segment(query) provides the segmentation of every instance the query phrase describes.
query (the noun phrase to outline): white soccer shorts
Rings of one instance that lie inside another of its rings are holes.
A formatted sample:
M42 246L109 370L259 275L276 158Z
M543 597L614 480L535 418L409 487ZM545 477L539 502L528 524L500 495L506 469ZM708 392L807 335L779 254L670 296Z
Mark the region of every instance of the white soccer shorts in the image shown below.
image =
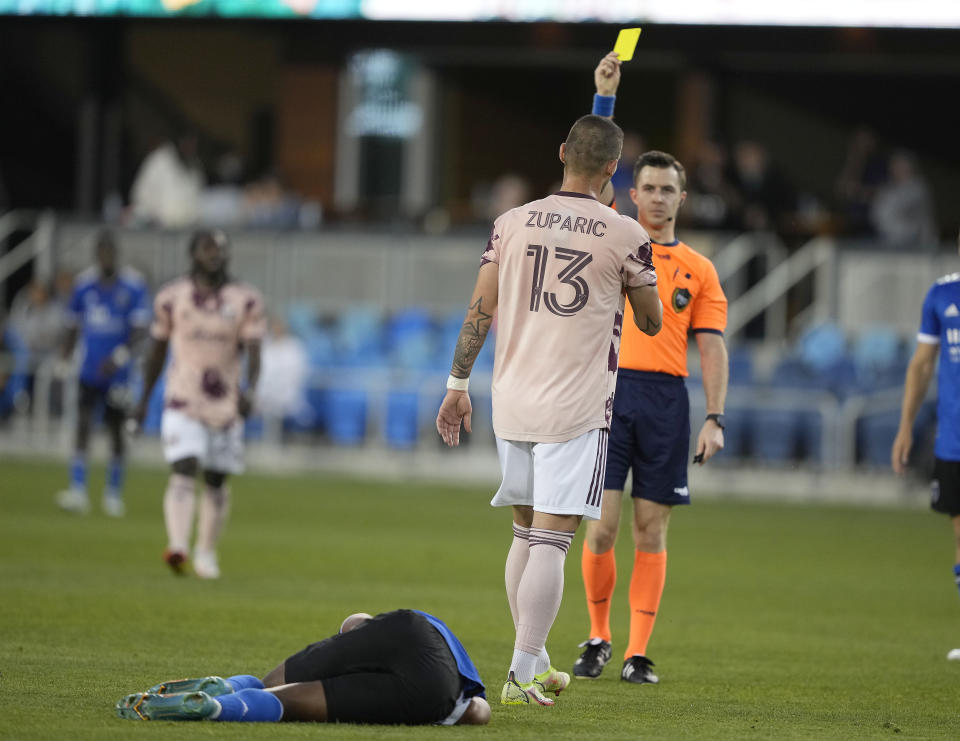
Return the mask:
M226 428L220 429L210 427L178 410L165 409L161 419L161 435L165 460L170 463L187 458L197 458L203 470L234 474L242 473L244 469L244 423L240 418Z
M559 443L542 443L509 441L497 437L496 441L502 476L501 486L491 501L492 506L526 505L538 512L561 515L581 515L587 519L600 519L608 436L607 429L594 429L571 440Z

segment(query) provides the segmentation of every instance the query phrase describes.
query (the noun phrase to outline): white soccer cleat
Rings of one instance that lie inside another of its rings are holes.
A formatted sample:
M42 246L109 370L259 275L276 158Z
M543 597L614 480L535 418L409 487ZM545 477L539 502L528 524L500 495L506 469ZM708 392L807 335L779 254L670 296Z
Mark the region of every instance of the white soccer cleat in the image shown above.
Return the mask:
M102 499L101 504L103 512L108 516L114 518L121 518L125 516L125 505L123 500L120 496L105 494Z
M61 491L56 495L55 500L58 506L64 510L76 514L88 514L90 506L86 493L80 490L71 488Z
M193 566L195 574L200 578L205 579L218 579L220 576L220 570L215 552L209 551L195 551L193 561Z
M955 648L950 650L946 656L947 660L960 660L960 648Z

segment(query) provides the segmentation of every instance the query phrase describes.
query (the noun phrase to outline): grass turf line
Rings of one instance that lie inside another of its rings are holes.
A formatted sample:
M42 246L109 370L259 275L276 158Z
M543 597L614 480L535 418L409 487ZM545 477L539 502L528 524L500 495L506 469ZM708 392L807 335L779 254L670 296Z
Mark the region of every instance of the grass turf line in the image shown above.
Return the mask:
M222 579L216 583L172 576L159 559L164 543L161 502L166 476L156 471L132 470L128 482L128 517L116 522L96 511L83 519L57 511L51 497L67 478L59 466L0 460L0 739L225 738L477 738L531 739L956 738L960 733L955 701L960 663L945 661L946 650L960 645L960 603L951 582L952 540L947 519L925 512L704 501L675 513L670 536L668 581L650 652L663 681L658 687L628 685L617 680L628 625L627 590L632 554L626 528L617 546L620 577L613 604L614 659L598 681L576 681L551 709L501 707L496 700L512 652L512 628L502 585L504 559L511 535L508 515L487 506L491 491L450 486L367 482L342 478L243 476L233 480L234 510L221 548ZM378 728L351 726L135 723L114 718L113 705L122 695L174 677L245 672L261 675L305 644L335 632L344 615L362 609L373 613L405 606L435 612L459 634L477 664L493 702L493 720L487 728ZM566 566L566 595L548 644L557 667L569 671L588 628L579 571L580 535ZM93 470L91 491L98 492L103 471Z

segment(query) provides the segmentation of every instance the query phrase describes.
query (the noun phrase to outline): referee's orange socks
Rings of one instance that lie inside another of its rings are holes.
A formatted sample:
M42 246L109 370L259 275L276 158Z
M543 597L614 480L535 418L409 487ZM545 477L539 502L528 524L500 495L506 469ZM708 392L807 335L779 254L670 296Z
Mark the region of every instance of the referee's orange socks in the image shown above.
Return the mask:
M653 630L665 582L667 558L666 550L656 553L636 551L630 586L629 598L631 611L629 644L624 656L625 660L634 655L646 655L647 645Z
M600 638L611 643L610 608L616 581L616 568L615 549L612 548L601 554L594 554L584 540L581 566L591 624L589 638Z

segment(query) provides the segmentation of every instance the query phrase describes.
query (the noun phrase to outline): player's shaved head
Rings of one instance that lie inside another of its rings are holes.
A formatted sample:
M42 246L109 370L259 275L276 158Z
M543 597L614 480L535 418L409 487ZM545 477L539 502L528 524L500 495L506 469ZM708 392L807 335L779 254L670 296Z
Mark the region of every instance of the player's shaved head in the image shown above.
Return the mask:
M602 172L604 168L609 162L620 158L623 141L623 131L610 119L594 115L586 115L577 120L572 127L565 142L565 164L572 172L582 175L592 176Z
M373 616L367 613L354 613L345 618L340 628L340 633L346 633L358 627L368 621L372 619Z

